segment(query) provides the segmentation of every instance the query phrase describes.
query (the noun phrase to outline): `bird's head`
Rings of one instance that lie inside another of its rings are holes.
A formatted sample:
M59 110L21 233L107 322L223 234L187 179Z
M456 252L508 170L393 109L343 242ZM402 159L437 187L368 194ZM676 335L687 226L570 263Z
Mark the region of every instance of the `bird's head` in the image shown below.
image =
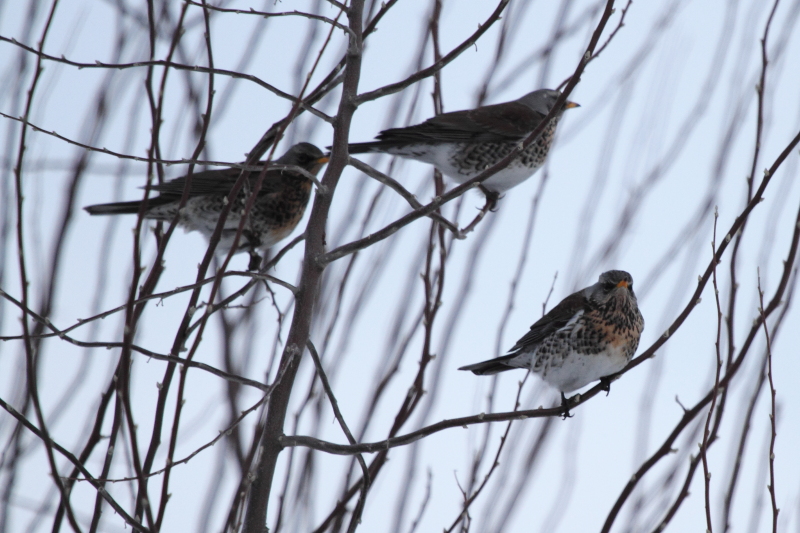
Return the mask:
M293 145L282 157L274 162L278 164L289 165L296 165L313 174L317 174L323 165L329 161L329 157L313 144L304 142Z
M627 272L619 270L611 270L601 274L597 283L587 289L587 295L588 299L601 306L614 298L636 302L636 297L633 288L633 281L631 275Z
M528 94L520 98L518 102L543 115L547 115L553 107L561 93L559 91L550 89L539 89ZM581 106L574 102L566 101L562 110L568 109Z

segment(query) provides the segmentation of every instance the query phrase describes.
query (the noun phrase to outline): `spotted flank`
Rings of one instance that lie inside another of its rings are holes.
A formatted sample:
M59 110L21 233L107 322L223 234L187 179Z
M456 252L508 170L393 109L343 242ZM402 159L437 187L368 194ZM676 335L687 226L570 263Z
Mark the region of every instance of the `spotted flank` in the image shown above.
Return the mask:
M259 191L243 229L238 248L257 257L256 250L265 250L291 235L302 218L309 200L312 187L312 181L303 173L289 169L268 169L262 179ZM189 177L183 177L151 187L160 195L147 199L143 213L145 218L169 222L178 214L178 224L188 231L197 231L210 238L215 230L222 212L228 202L228 198L242 171L235 167L194 173L189 184L188 198L182 208L180 204ZM225 221L217 251L226 254L233 245L247 202L259 179L260 171L249 171L240 192L233 201ZM275 165L294 166L315 176L328 159L318 147L308 143L299 143L275 161ZM143 200L88 206L86 210L92 215L138 213L142 206Z
M635 354L645 324L638 307L631 276L627 272L612 270L602 274L597 283L567 297L531 327L529 332L519 340L506 356L462 367L478 375L491 374L515 368L528 368L547 382L562 392L570 392L623 369Z
M373 142L349 144L350 153L382 152L431 164L457 183L463 183L499 162L540 126L555 105L560 93L550 89L540 89L511 102L479 107L475 109L445 113L413 126L383 130ZM537 139L505 168L500 170L482 183L486 190L501 193L519 184L530 177L543 165L553 141L557 125L564 110L579 106L572 102L566 102L545 127Z

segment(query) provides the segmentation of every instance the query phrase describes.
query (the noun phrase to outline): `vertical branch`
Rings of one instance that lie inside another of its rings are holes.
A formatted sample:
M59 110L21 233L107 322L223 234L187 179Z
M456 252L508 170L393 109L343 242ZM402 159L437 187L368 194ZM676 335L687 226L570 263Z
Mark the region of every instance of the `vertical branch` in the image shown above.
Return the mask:
M42 71L42 52L54 18L58 0L53 0L50 10L37 46L38 53L36 64L28 91L20 134L14 170L14 181L17 218L16 225L17 251L22 309L21 321L23 332L27 387L27 393L35 412L53 481L60 493L70 525L75 532L81 531L68 500L68 494L56 465L53 446L46 424L40 401L38 385L39 353L35 350L31 336L28 312L29 306L28 278L25 251L25 220L23 182L22 176L28 129L28 122L32 112L34 96L40 80Z
M114 415L111 430L108 439L107 451L104 458L103 468L99 480L104 486L110 472L114 455L113 453L121 428L123 420L122 404L119 400L114 403ZM99 530L101 516L104 502L101 492L97 491L93 513L89 533L95 533ZM97 440L100 440L100 433L106 407L103 405L98 411L98 415L96 421L95 431L93 434ZM107 404L115 390L114 384L112 383L103 399L105 404ZM88 458L88 451L92 450L87 446L84 451L81 457L82 463L85 463ZM60 521L56 521L53 530L57 531L60 525Z
M158 91L154 91L154 71L152 65L147 72L145 87L151 114L151 141L148 150L148 180L145 186L144 200L140 206L134 232L133 255L133 274L128 293L125 313L125 324L122 353L115 377L119 392L119 399L124 403L124 414L130 441L132 462L138 483L134 516L140 517L144 512L152 529L156 526L147 492L147 478L155 458L155 454L161 443L161 435L166 402L175 369L174 363L168 364L159 387L150 442L143 461L140 455L130 397L131 346L139 320L145 308L145 302L135 305L137 290L140 296L152 294L163 270L162 259L171 236L177 225L177 220L173 220L165 234L160 223L156 229L157 253L151 270L140 289L139 280L144 269L141 265L141 232L144 221L144 213L151 188L154 163L153 158L161 159L160 139L166 83L170 69L165 67L159 84ZM173 32L171 42L166 56L168 61L172 59L184 30L183 25L189 4L184 4ZM157 31L154 0L148 0L147 5L151 61L155 58ZM198 158L203 148L205 130L202 130L192 159ZM155 167L159 180L163 182L163 166L156 162ZM187 190L194 169L190 164ZM179 353L176 349L170 353Z
M764 122L764 99L767 67L769 63L767 52L767 39L779 0L775 0L767 20L761 40L761 67L758 84L756 85L757 99L757 108L756 129L751 168L747 180L747 195L745 199L749 202L752 198L756 171L760 153ZM743 422L737 450L727 490L724 499L722 519L723 533L730 528L730 515L735 489L737 483L746 442L750 429L750 422L763 382L763 375L758 381L751 399ZM736 233L734 246L730 260L730 284L727 321L728 341L728 354L726 366L726 370L731 366L735 349L734 340L734 316L736 296L739 284L736 275L736 260L746 226L746 219L740 230Z
M720 374L722 366L721 351L720 345L722 328L722 315L717 278L717 262L715 261L712 272L712 279L717 315L717 326L715 344L716 363L714 383L712 391L712 397L703 432L703 438L700 448L700 455L702 462L704 477L705 510L708 533L713 531L710 500L710 483L711 475L708 465L707 453L710 439L710 425L719 392L720 380ZM712 243L712 257L716 256L716 235L718 215L718 210L715 206L714 217L714 223Z
M435 324L441 304L445 281L445 275L448 252L444 228L441 223L433 218L427 236L424 269L421 275L423 288L423 307L422 311L423 345L415 378L405 397L399 416L402 425L417 408L425 392L425 381L430 363L436 355L432 353ZM420 60L426 53L428 36L430 36L434 65L442 59L440 43L440 22L442 10L442 0L433 0L426 32L420 45ZM395 532L400 530L416 471L417 461L417 453L411 453L405 467L402 488L398 493L394 522ZM433 85L432 100L435 116L444 113L441 70L437 70L433 75ZM438 196L444 193L445 185L442 173L434 167L433 174L434 195ZM441 218L441 208L434 213ZM397 417L394 426L399 429ZM421 84L417 90L422 91Z
M469 496L465 495L461 511L445 533L451 533L455 529L459 522L462 522L462 533L468 532L468 524L472 522L469 518L469 508L475 501L486 486L492 475L500 464L499 460L501 454L508 439L513 422L511 419L507 424L505 431L501 437L500 441L491 466L478 487ZM517 411L520 406L520 399L524 384L532 372L527 372L524 378L518 384L518 389L515 400L513 411ZM473 470L473 474L478 473Z
M184 364L180 370L180 374L174 414L167 454L166 465L163 476L160 501L154 529L160 532L163 521L169 496L168 490L175 449L177 445L178 432L184 400L184 393L188 368ZM205 112L202 116L202 126L200 136L195 151L195 156L199 155L204 148L206 135L209 127L215 92L214 76L212 71L208 76L208 85ZM214 68L213 51L210 33L209 13L204 0L203 19L205 30L204 35L209 70ZM182 197L183 203L188 197L192 170L191 166ZM176 226L178 214L171 224L169 230L173 231ZM188 5L184 4L184 8L181 13L181 23ZM146 466L148 475L152 464L152 459ZM197 334L197 343L201 337L201 333ZM213 297L209 297L209 302L213 302ZM160 425L160 420L155 422ZM149 459L154 454L149 454ZM155 450L151 445L151 450Z
M297 101L286 118L274 125L270 144L264 144L264 137L258 145L270 152L268 159L272 159L277 144L292 121L302 111L301 104L303 97L324 53L331 41L335 27L332 25L301 88ZM222 278L235 251L249 215L254 206L266 175L267 166L265 164L249 195L231 248L218 271L211 289L209 301L213 301L220 288ZM257 443L262 439L265 427L260 421L255 431L251 448L246 460L238 490L231 506L228 518L228 527L232 529L239 527L234 525L240 512L240 507L247 494L251 479L251 468L259 448ZM230 201L224 210L211 239L211 243L204 259L206 265L220 237L224 220L232 205L237 192L233 190L229 196ZM282 249L274 258L261 268L261 272L266 272L276 264L287 250L306 237L301 235ZM199 345L200 339L207 323L210 313L206 313L198 322L200 328L188 357L193 357ZM248 162L254 164L260 156L260 150L257 146L248 155ZM278 315L278 333L283 322L283 315L275 304ZM275 347L270 361L274 360L277 344L280 340L280 332L275 336ZM283 501L281 499L276 525L280 525ZM281 368L294 364L293 360L282 360ZM317 196L323 193L324 184L317 189ZM310 313L309 324L313 317L314 308L308 311ZM343 12L341 10L336 17L337 23ZM243 184L243 174L239 179ZM291 472L287 472L287 481ZM323 232L323 247L325 239ZM267 285L267 290L271 292Z
M2 451L0 462L0 522L0 531L5 531L11 514L11 499L21 470L18 466L22 456L22 426L17 424ZM25 91L24 81L30 68L27 51L19 50L15 75L10 80L14 90L7 108L18 115L26 102L23 98ZM11 246L13 227L15 223L12 209L3 209L0 215L0 257L5 258L11 256L8 252ZM12 191L12 184L15 180L7 168L1 168L0 173L0 202L5 206L12 206L16 200L16 191ZM31 2L26 13L24 26L21 31L21 39L32 42L33 28L38 19L39 3ZM10 156L15 152L15 136L17 125L12 122L7 122L5 131L4 153ZM0 266L0 287L5 287L7 271L11 266L11 262L1 261ZM0 305L0 329L4 326L7 307ZM23 404L19 406L24 414L28 412L30 397L25 394ZM18 385L19 389L23 389L23 385ZM26 131L24 127L19 132ZM2 476L4 470L8 473Z
M249 499L243 525L243 533L262 533L265 527L267 507L277 460L282 448L279 438L282 434L287 409L303 349L308 341L314 308L324 267L318 260L325 250L326 226L334 192L348 159L347 146L351 121L356 108L357 91L361 68L363 15L364 0L354 0L346 11L351 29L342 86L342 93L339 110L334 123L334 136L332 154L320 188L316 194L306 233L305 253L292 322L280 364L287 367L285 375L274 391L268 407L265 427L259 446L254 472L255 479L249 489Z
M768 462L769 466L769 482L768 489L770 496L772 508L772 529L773 533L777 533L778 519L779 510L776 501L774 463L775 455L774 451L776 438L776 391L774 386L772 368L772 355L770 335L764 310L764 295L761 285L760 270L758 276L759 313L764 331L766 343L767 357L767 373L770 390L770 416L771 434L770 438Z
M429 23L429 29L432 41L434 58L434 63L440 62L442 58L439 35L439 29L442 7L442 0L434 0L433 8ZM433 76L434 86L433 97L434 111L436 115L444 113L443 106L442 89L441 70L437 70Z

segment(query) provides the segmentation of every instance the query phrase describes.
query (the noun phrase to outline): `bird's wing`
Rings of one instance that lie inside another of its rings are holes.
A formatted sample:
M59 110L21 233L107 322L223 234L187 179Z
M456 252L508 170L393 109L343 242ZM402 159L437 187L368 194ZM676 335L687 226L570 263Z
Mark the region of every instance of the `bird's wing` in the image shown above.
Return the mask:
M578 317L592 309L591 304L581 290L567 297L535 323L531 327L529 332L519 339L509 352L513 353L524 349L528 349L532 348L543 341L546 337L559 330L566 327Z
M387 144L406 144L435 141L442 142L496 142L521 140L541 122L543 115L518 102L508 102L474 109L441 114L415 126L385 130L378 135L379 142Z
M242 171L237 168L224 168L193 173L190 186L189 197L193 197L205 195L228 195ZM182 196L186 181L186 175L161 184L152 185L152 189L161 193L161 195L178 199ZM279 171L272 170L267 172L259 193L261 195L277 192L280 188ZM248 178L253 186L259 173L251 172Z
M545 116L518 102L510 102L478 108L470 112L471 119L492 134L511 139L523 139L539 125Z

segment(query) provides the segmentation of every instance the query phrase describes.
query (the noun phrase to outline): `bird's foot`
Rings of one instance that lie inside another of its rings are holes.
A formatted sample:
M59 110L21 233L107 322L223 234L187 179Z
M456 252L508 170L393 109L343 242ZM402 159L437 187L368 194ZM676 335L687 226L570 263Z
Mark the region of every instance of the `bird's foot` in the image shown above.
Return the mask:
M262 261L262 257L253 250L248 251L250 255L250 259L248 267L248 271L253 272L258 271Z
M561 398L562 402L561 406L563 410L563 416L562 420L567 420L565 419L570 418L573 416L570 412L570 400L565 396L563 392L561 392Z
M486 198L486 203L482 211L489 212L495 212L497 208L497 204L500 198L500 194L496 191L492 191L488 189L482 185L479 186Z
M486 202L475 217L464 229L460 230L458 239L466 238L466 235L474 230L476 226L480 223L487 213L495 211L498 199L500 198L499 193L487 189L480 185L479 186L480 188L486 196Z
M601 390L605 391L607 396L610 392L611 382L612 381L610 377L606 376L600 378L600 380Z

